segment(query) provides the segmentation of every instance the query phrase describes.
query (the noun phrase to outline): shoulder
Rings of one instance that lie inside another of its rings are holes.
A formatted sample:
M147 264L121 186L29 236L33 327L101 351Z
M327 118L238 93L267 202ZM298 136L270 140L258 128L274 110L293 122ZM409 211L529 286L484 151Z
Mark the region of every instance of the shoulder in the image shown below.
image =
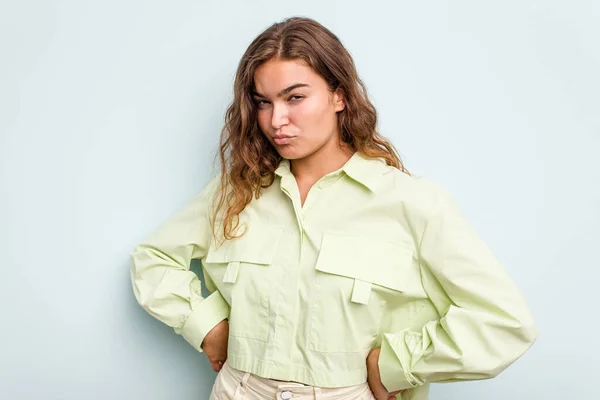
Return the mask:
M410 175L394 167L386 166L381 176L381 181L377 188L376 194L383 196L387 196L392 199L397 199L403 206L407 212L415 213L424 218L426 218L442 203L446 202L452 198L452 194L441 184L427 177L416 175Z
M221 177L222 175L220 173L215 176L212 177L205 186L202 192L208 194L213 194L220 189L221 185Z
M188 206L193 207L198 209L198 211L206 209L209 205L214 204L216 195L221 187L221 181L220 174L211 178L206 184L196 191L195 195L188 201Z

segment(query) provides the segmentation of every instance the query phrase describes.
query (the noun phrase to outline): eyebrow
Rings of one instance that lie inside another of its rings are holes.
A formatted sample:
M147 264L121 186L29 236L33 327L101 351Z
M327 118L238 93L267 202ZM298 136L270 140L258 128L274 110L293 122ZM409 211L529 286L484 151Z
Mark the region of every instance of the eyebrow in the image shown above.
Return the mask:
M287 94L297 88L302 87L310 87L310 85L303 83L296 83L280 91L277 95L277 97L281 97ZM266 98L265 96L255 91L251 94L255 97Z

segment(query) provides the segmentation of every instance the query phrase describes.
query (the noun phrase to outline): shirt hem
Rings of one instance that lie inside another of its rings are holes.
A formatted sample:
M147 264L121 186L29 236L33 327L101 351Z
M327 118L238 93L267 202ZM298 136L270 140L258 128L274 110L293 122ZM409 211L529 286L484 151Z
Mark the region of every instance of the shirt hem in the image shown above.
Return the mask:
M301 365L290 363L284 365L280 363L230 353L227 360L228 364L233 368L265 378L303 383L312 386L327 388L333 388L358 385L365 383L367 380L367 373L366 368L354 370L337 370L334 375L330 370L309 369Z

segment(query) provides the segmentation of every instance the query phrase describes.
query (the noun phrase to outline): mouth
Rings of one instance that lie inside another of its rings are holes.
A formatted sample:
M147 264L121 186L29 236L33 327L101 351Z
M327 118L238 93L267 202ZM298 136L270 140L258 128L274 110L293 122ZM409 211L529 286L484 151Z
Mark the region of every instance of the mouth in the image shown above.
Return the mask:
M274 142L278 145L282 145L287 144L295 138L296 137L290 136L277 136L273 138Z

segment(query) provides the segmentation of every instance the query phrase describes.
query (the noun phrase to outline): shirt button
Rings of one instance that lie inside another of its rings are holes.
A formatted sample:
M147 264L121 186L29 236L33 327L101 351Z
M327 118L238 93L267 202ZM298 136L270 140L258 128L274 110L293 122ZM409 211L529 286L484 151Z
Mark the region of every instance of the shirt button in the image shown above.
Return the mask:
M285 391L281 393L281 399L286 400L288 400L292 398L292 393L289 391Z

